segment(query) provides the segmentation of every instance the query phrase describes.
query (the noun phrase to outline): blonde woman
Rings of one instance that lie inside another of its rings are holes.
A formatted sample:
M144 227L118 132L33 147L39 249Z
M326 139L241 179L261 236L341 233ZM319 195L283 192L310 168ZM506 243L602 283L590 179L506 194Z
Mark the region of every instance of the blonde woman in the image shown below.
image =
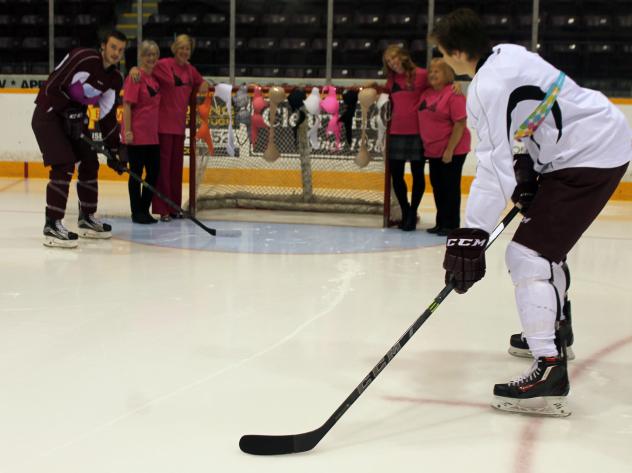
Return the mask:
M151 186L155 186L159 174L160 164L160 152L158 131L160 98L160 85L152 73L159 58L159 47L154 41L144 40L140 47L140 79L136 82L129 75L124 83L122 141L126 147L130 170L141 177L144 169L146 174L145 179ZM149 208L152 201L153 193L130 176L128 184L132 222L142 224L149 224L158 222L149 214Z
M466 125L466 97L453 91L454 72L443 59L433 59L428 70L428 80L431 87L424 91L421 95L418 108L419 128L424 147L424 155L428 162L430 178L437 210L435 226L426 231L444 236L460 226L461 180L462 170L466 156L470 149L471 137Z
M153 70L153 74L160 86L161 94L158 129L160 149L160 171L156 189L180 206L182 202L182 179L184 144L186 121L186 113L190 98L192 93L197 90L201 93L206 93L208 89L208 84L193 65L189 61L194 48L194 41L190 36L183 34L177 36L171 46L173 57L160 59ZM168 204L154 195L152 205L153 213L161 215L161 221L170 221L172 217L181 218ZM138 68L134 68L131 72L135 81L138 74Z

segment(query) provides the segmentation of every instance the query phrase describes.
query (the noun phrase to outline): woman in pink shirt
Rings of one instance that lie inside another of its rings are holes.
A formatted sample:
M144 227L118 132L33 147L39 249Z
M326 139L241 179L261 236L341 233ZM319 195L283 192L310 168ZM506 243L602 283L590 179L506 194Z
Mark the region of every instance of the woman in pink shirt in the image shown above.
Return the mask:
M389 129L388 144L388 163L391 176L393 189L402 211L402 222L399 227L405 231L412 231L416 229L417 219L417 211L425 189L424 167L425 163L423 147L418 128L417 113L417 106L421 93L429 87L426 70L418 67L414 64L409 53L403 48L397 45L389 45L383 55L384 68L387 76L386 88L390 95L392 106L392 115ZM412 191L410 204L407 195L408 191L404 178L406 160L410 162L412 178Z
M208 84L193 65L189 61L194 46L192 38L187 35L178 35L171 47L174 57L161 59L155 67L154 73L161 87L161 100L159 114L159 132L161 167L161 171L159 175L157 189L163 193L181 207L182 199L182 179L184 144L187 108L193 91L205 94L208 89ZM161 221L169 221L173 217L183 217L174 212L165 202L154 196L153 201L153 212L161 215Z
M160 59L154 69L153 74L160 86L161 94L158 128L160 151L160 171L157 183L157 190L180 206L182 201L182 180L184 145L186 122L186 114L191 95L195 91L204 94L208 91L208 84L202 77L195 67L189 63L194 46L192 38L185 34L176 37L170 48L175 57ZM153 212L161 215L161 221L170 221L172 217L181 218L168 204L154 195L152 204Z
M437 210L435 227L428 229L428 232L445 236L452 230L460 227L461 175L466 156L470 149L471 137L466 125L466 96L456 94L453 89L454 71L441 59L433 59L428 72L428 80L431 87L422 93L418 105L419 130L423 141L425 157L429 161L430 178Z
M121 131L122 141L126 146L131 171L142 177L143 169L147 172L145 179L150 185L155 186L160 167L160 154L158 134L158 115L160 100L160 86L152 73L159 56L159 46L153 41L145 40L140 47L140 80L136 83L129 74L124 84L123 111L123 121ZM154 192L143 186L130 176L128 186L133 223L148 224L158 222L148 213Z

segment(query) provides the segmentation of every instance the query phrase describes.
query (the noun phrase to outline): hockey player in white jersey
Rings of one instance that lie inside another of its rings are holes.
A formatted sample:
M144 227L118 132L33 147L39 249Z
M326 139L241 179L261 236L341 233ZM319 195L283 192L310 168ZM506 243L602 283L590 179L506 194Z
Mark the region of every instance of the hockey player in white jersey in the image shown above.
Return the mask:
M623 114L600 92L579 87L573 80L537 55L517 45L499 44L491 48L481 21L471 9L458 9L445 16L435 25L431 39L457 74L466 74L473 78L467 96L467 113L470 127L479 135L476 150L478 166L466 206L465 225L448 235L444 266L447 281L453 281L457 292L464 293L485 274L484 244L476 246L468 245L471 241L486 242L510 199L521 209L524 217L506 251L506 261L515 289L515 297L525 339L535 361L526 373L511 381L494 386L494 407L513 412L559 416L565 416L571 413L566 401L570 386L568 378L566 345L572 338L565 332L564 305L569 276L565 261L567 254L603 208L621 180L632 157L632 133Z

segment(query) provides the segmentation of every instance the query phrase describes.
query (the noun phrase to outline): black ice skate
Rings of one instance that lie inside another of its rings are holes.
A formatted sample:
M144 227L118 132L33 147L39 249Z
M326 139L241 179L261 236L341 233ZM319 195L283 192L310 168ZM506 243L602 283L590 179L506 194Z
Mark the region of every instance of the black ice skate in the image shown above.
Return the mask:
M574 339L571 320L571 304L569 300L566 300L564 306L563 312L566 319L559 321L559 335L561 340L565 342L566 348L567 360L570 361L574 359L575 355L573 349L570 347L573 345ZM510 335L510 346L508 350L509 353L514 356L519 357L531 358L532 354L530 350L527 342L522 333Z
M80 213L79 215L78 224L79 236L83 238L98 239L107 239L111 238L111 231L112 227L108 224L100 221L94 217L94 214L84 214Z
M567 398L570 388L568 377L566 361L560 357L540 357L534 361L533 365L527 373L505 384L495 384L494 389L494 400L491 407L506 411L525 414L561 417L569 416L571 412L567 405Z
M45 225L43 231L44 239L43 244L50 247L75 248L78 246L78 235L75 233L70 231L64 227L61 220L46 218Z

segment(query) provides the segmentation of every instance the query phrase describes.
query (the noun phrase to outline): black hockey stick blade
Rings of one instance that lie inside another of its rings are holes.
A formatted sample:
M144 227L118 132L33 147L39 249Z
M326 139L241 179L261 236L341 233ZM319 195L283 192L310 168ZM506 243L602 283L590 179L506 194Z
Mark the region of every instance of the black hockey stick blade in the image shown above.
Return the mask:
M313 449L323 437L327 431L321 433L321 428L312 431L300 434L290 435L245 435L241 437L239 444L240 449L245 453L256 455L276 455L305 452Z
M143 186L150 190L158 197L186 218L191 220L198 226L211 235L221 237L238 237L242 234L240 230L225 230L210 228L205 225L200 221L182 208L151 185L144 180L138 175L126 167L124 171ZM109 151L102 143L94 141L85 135L81 134L81 139L85 141L93 150L104 155L109 159L113 159Z
M455 285L451 280L439 293L425 311L420 315L400 338L379 361L322 426L315 430L304 433L292 435L245 435L241 437L239 444L241 450L245 453L256 455L278 455L304 452L313 449L377 377L453 290ZM514 206L492 232L488 241L486 249L494 242L520 210Z

